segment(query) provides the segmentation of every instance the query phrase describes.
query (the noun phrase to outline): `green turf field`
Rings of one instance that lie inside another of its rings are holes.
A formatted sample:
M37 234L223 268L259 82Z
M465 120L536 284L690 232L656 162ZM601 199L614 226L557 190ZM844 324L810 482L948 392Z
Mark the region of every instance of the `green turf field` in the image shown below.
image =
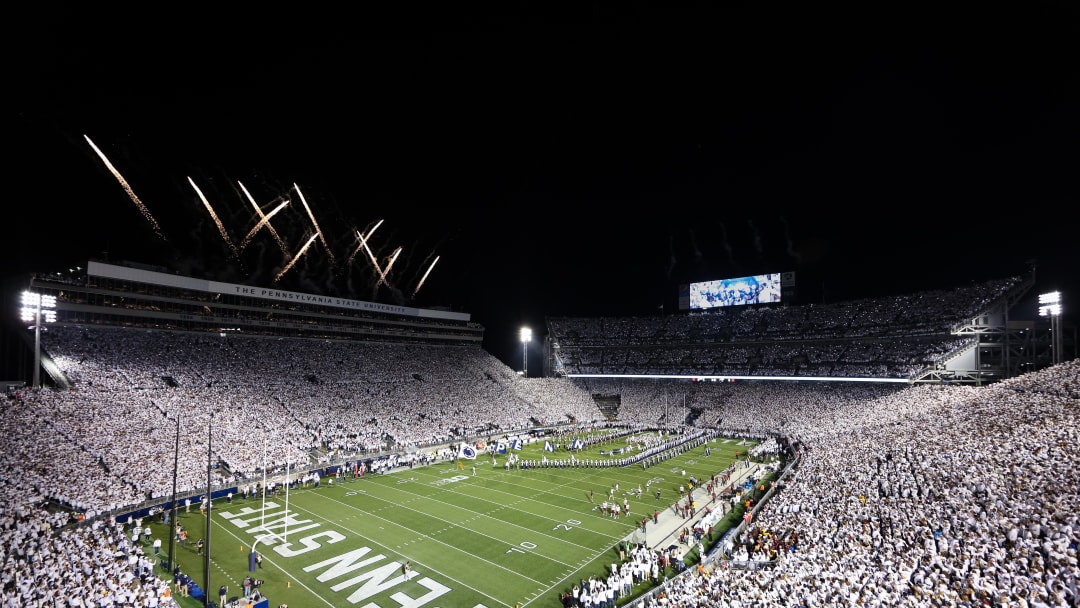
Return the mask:
M492 466L492 456L483 454L475 460L451 461L331 484L325 478L320 487L294 490L266 500L217 500L212 508L210 599L217 602L219 585L229 585L229 597L242 595L241 581L249 574L265 581L261 589L273 608L286 603L290 608L337 607L395 608L399 606L453 608L533 606L540 608L562 608L558 595L589 575L605 575L618 557L616 545L639 529L642 517L650 516L655 508L668 508L689 475L704 480L728 467L737 451L743 454L754 444L721 439L709 441L710 457L699 447L645 470L639 465L628 467L504 470L505 456L497 456L498 466ZM196 554L195 542L205 535L205 518L195 509L177 516L191 536L186 548L175 544L176 563L200 584L204 585L203 558ZM631 516L614 519L594 509L618 483L617 501L628 498ZM592 447L577 454L578 458L607 459L598 450L621 446L617 443ZM249 555L253 545L264 556L263 567L249 573ZM519 454L526 459L542 459L541 443L526 446ZM405 581L403 563L411 562L412 575ZM202 604L181 598L183 607ZM662 491L662 501L656 501L655 490ZM637 487L649 488L637 497ZM565 451L548 457L567 457Z

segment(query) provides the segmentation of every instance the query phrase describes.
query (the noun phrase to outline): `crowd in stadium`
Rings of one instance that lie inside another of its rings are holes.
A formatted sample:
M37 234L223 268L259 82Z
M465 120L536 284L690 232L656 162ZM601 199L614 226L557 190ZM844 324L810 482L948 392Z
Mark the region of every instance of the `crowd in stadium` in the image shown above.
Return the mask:
M177 416L180 420L180 492L205 486L205 432L213 410L213 447L235 479L217 479L218 484L259 473L265 463L272 467L307 461L312 450L322 448L351 455L360 451L411 450L446 442L464 429L473 436L568 421L572 417L589 421L601 416L588 392L567 382L545 381L519 383L514 372L479 348L443 347L231 337L98 327L52 327L42 342L74 385L69 392L50 393L43 403L26 404L33 412L46 413L54 432L73 440L47 450L88 468L101 456L110 471L128 482L121 496L72 496L77 490L42 476L37 482L77 508L100 511L152 497L172 495L172 463L148 471L144 464L162 456L161 445L173 446ZM68 426L87 424L80 411L109 411L92 422L109 427L106 433ZM123 439L125 451L116 452L117 439Z
M668 583L662 595L647 602L652 606L962 605L1075 606L1080 483L1073 473L1080 464L1077 400L1080 395L1080 365L1075 361L986 388L928 385L912 388L878 385L832 386L825 390L794 384L702 383L690 397L697 407L713 403L698 420L754 435L776 429L796 440L805 457L777 498L767 504L746 533L725 543L723 558L703 576L685 576ZM650 394L660 404L662 394Z
M721 308L686 315L638 317L550 318L551 331L559 337L558 364L569 374L619 374L801 376L909 378L915 373L933 367L955 350L972 343L972 338L953 335L950 327L973 317L1021 283L1016 277L974 284L965 288L922 292L917 294L795 306L766 306Z
M150 569L151 560L105 514L172 493L172 449L179 426L181 491L205 487L206 430L212 421L213 454L223 465L218 483L235 481L264 467L309 459L312 450L421 449L458 435L602 418L589 386L567 379L524 379L480 349L211 336L123 329L56 327L42 340L56 365L74 382L71 390L29 389L3 403L4 475L0 476L0 548L3 552L1 608L57 606L79 596L87 607L163 606L168 587ZM618 421L633 424L690 424L745 433L780 432L798 443L802 459L779 493L754 519L753 534L718 549L732 558L669 583L662 598L647 600L660 606L949 605L1075 606L1080 503L1079 361L1073 361L986 387L748 383L684 383L676 385L604 380L604 391L623 395ZM771 561L752 539L798 539ZM45 509L46 503L70 507L70 512ZM723 567L758 563L754 568Z
M989 388L926 386L881 392L863 387L864 397L763 386L743 394L751 399L724 412L741 423L764 429L783 421L787 436L798 438L804 458L777 498L767 503L746 534L724 548L734 559L718 561L708 576L679 578L651 606L817 606L837 604L867 606L1077 606L1077 545L1080 540L1080 482L1075 472L1080 464L1078 405L1080 394L1080 361L1074 361L997 384ZM790 549L769 560L760 537L793 539ZM756 561L760 567L740 570L729 565Z

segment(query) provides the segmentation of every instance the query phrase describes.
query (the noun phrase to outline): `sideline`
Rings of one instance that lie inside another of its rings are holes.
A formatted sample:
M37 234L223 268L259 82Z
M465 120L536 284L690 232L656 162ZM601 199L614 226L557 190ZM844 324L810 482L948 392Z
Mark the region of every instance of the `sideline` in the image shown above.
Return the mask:
M696 521L706 510L708 503L704 503L689 516L685 518L681 518L671 510L671 505L667 506L659 517L659 523L647 527L645 537L647 546L651 549L661 548L675 540L678 533L691 522ZM753 462L751 467L742 469L741 473L737 474L730 483L736 487L748 477L754 476L764 467L761 463ZM632 533L623 540L632 541L636 533ZM660 530L650 533L650 530L656 530Z

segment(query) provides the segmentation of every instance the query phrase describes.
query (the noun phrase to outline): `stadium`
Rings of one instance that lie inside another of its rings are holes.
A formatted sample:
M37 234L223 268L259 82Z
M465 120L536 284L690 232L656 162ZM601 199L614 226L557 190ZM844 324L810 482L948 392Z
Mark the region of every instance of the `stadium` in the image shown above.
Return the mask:
M6 382L3 496L3 607L235 606L505 607L608 606L1076 606L1080 367L1057 331L1011 319L1010 311L1035 288L1034 276L1009 277L950 289L825 304L770 303L687 309L673 315L546 319L543 377L525 377L481 349L484 330L470 315L210 281L150 266L90 261L80 274L34 274L25 286L24 318L18 344L4 351L22 362L27 378Z

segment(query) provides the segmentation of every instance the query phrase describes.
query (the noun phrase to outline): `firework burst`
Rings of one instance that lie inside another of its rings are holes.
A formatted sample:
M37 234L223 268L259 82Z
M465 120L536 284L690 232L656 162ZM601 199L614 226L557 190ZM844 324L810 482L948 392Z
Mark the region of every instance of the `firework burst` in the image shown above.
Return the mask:
M84 137L90 146L101 159L107 168L117 180L143 216L151 225L155 233L163 240L167 240L164 235L157 221L135 193L125 178L119 172L110 161L88 136L84 135Z
M212 218L223 240L233 253L233 257L239 257L239 251L229 236L223 224L214 210L210 203L201 190L189 175L188 180L190 184L195 191Z

